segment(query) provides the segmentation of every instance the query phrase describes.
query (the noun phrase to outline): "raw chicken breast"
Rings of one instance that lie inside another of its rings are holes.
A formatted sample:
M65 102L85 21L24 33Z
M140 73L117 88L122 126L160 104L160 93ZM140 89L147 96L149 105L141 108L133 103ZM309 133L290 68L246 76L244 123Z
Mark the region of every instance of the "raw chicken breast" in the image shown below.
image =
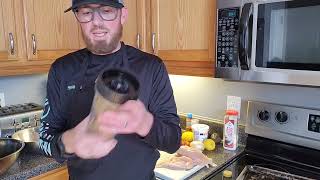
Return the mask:
M188 157L192 159L194 165L206 165L204 166L209 167L209 165L216 166L212 161L213 160L209 158L203 154L200 150L187 146L181 146L176 153L179 155Z
M209 165L216 166L212 161L211 159L204 155L201 151L194 148L192 148L188 146L181 146L179 150L173 155L174 154L169 154L165 152L160 151L161 156L159 160L157 161L156 168L165 168L173 170L189 170L198 165L202 166L206 165L205 166L209 167Z
M194 166L193 161L192 159L185 156L181 156L179 157L175 156L173 157L167 161L165 161L156 165L157 168L165 168L175 170L188 170L193 168Z

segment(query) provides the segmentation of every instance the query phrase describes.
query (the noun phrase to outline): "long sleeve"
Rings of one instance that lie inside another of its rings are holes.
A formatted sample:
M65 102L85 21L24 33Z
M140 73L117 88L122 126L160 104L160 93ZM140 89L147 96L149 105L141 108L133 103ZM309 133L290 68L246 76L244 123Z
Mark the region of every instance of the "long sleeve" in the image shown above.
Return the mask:
M155 73L153 79L153 83L151 92L151 96L148 109L153 114L154 118L154 122L150 131L148 135L144 138L146 142L158 149L164 151L171 153L175 152L180 146L181 136L180 120L177 114L177 111L172 89L168 74L164 64L161 62L159 67Z
M41 150L43 151L45 155L51 157L55 158L59 162L63 162L65 159L62 158L60 153L57 147L57 143L58 139L62 134L65 130L66 124L66 120L62 117L61 104L60 91L61 79L57 75L56 70L53 65L50 70L48 75L47 88L47 97L45 101L44 112L41 118L40 137L39 145Z

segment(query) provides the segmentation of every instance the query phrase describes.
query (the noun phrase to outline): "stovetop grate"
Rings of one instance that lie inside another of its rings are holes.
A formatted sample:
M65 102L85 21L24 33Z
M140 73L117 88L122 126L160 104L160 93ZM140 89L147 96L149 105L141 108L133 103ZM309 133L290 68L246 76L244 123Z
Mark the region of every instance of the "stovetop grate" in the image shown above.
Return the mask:
M280 171L263 167L258 166L254 165L249 165L247 166L246 166L238 177L237 180L315 180L313 179L312 179L296 175L285 172Z
M39 105L34 103L27 103L25 104L20 104L8 106L0 107L0 117L2 117L15 114L23 113L32 111L37 110L41 110L42 108L43 107Z

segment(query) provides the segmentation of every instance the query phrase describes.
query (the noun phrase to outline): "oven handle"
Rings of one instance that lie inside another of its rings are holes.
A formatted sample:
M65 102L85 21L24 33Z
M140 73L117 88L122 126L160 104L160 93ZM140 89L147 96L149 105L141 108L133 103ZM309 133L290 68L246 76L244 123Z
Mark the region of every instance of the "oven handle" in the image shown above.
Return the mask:
M251 50L252 44L251 46L252 40L252 32L253 18L252 14L253 4L251 3L245 3L242 9L239 27L239 57L240 65L242 70L249 70L250 63L249 59L251 58Z

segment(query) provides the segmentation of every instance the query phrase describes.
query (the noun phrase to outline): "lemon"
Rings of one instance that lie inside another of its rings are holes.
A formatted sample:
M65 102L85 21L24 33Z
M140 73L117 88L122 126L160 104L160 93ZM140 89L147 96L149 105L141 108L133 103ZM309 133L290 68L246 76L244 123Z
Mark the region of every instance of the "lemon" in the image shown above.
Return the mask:
M228 178L232 177L232 171L226 170L224 171L223 172L223 176Z
M210 151L215 149L215 142L211 139L208 139L204 140L203 144L204 142L204 147L205 149Z
M187 131L185 132L183 132L182 135L181 140L191 142L193 141L194 136L193 132Z

